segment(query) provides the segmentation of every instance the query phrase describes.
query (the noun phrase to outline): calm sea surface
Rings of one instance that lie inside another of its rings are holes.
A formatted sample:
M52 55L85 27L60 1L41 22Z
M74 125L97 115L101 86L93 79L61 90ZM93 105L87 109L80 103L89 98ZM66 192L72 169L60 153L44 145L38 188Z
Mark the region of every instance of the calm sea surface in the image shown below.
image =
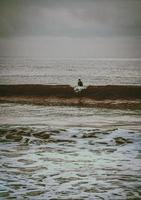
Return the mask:
M69 84L74 86L76 83L78 78L82 78L85 85L103 85L107 84L134 85L141 85L141 59L101 59L103 60L97 59L52 59L40 58L6 57L0 57L0 84L25 84L29 83L36 84Z

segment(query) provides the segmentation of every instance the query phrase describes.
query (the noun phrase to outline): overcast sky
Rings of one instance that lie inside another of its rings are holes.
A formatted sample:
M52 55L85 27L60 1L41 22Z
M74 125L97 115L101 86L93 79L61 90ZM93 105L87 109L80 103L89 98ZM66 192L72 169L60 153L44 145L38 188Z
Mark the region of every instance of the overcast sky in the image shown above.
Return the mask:
M90 57L97 58L101 57L128 58L141 58L141 0L0 0L0 55L11 56L44 56L48 58L57 57Z

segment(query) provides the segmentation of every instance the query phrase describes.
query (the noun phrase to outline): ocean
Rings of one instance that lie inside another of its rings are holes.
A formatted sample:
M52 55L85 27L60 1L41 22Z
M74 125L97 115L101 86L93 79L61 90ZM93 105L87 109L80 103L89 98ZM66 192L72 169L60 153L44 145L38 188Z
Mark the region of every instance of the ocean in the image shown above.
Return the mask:
M61 200L68 199L74 200L78 199L85 200L98 200L102 199L106 200L113 199L121 200L130 199L141 199L140 189L141 171L141 141L140 110L122 110L91 108L50 106L24 105L13 103L4 103L0 105L1 110L0 123L0 155L1 159L0 166L0 199L15 199L44 200L48 199L50 200L57 199Z
M141 110L120 109L92 108L75 106L50 106L1 102L0 105L0 155L1 159L0 164L0 199L57 200L81 200L116 200L141 199L141 119ZM76 86L78 77L82 79L85 85L141 85L141 59L101 59L53 59L21 58L0 57L0 84L67 84Z
M0 57L0 84L60 84L58 85L67 84L74 86L77 84L78 77L82 79L85 85L141 85L141 59L81 59L53 59L41 58L7 57Z

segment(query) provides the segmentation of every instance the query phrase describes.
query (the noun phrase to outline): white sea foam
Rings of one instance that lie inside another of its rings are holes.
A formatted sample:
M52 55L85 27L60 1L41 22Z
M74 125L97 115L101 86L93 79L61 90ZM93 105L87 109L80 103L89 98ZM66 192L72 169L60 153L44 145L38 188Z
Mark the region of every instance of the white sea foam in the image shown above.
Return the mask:
M11 104L1 104L0 133L0 154L1 158L0 167L0 198L7 199L15 198L35 200L44 199L81 199L85 200L96 199L96 200L103 199L107 200L112 199L118 199L122 200L129 199L141 199L140 187L141 173L141 143L140 139L141 135L140 114L141 111L101 109L90 108L38 106ZM118 143L117 140L125 141L125 143ZM50 135L49 139L44 136Z

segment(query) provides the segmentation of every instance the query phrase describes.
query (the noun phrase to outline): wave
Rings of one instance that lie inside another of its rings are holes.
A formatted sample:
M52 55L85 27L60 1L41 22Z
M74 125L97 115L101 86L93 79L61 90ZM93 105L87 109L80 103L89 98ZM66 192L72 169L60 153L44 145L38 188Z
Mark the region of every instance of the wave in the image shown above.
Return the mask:
M52 97L50 96L57 97L68 98L77 97L75 98L85 97L93 99L141 99L141 86L127 85L115 85L95 86L89 86L77 93L72 86L68 85L50 85L30 84L25 84L21 85L0 85L0 96L15 96L13 95L20 96L39 96Z

